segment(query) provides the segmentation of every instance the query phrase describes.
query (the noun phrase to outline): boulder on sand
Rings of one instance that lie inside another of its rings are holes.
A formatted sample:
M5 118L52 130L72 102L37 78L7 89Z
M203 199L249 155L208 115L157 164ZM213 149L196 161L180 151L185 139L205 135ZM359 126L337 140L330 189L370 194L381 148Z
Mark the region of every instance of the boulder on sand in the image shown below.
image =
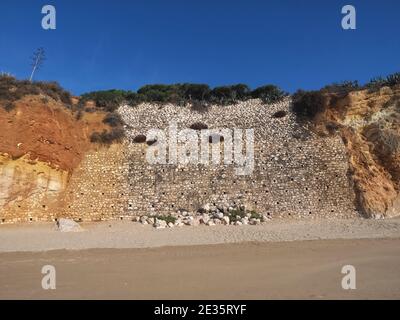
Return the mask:
M57 230L63 232L76 232L83 231L83 230L79 224L73 220L69 219L62 218L58 220L57 220L56 224L57 226Z

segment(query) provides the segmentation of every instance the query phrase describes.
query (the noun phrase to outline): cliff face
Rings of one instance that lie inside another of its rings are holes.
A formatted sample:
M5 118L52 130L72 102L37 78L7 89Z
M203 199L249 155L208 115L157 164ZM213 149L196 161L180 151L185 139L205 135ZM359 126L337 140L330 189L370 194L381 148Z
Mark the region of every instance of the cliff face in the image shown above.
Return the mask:
M44 96L36 95L34 96L26 96L22 99L14 103L15 107L10 112L0 107L0 152L8 155L14 159L27 155L29 159L42 161L54 168L58 168L68 171L72 171L81 161L85 152L91 147L90 134L96 130L100 131L107 127L101 122L105 114L97 113L85 113L82 119L77 120L75 115L61 103Z
M33 96L27 96L15 102L12 110L6 111L4 107L0 107L0 219L4 222L38 220L49 220L55 217L60 209L59 201L73 171L79 164L87 151L93 147L90 141L90 134L96 130L103 130L106 126L101 122L105 115L100 113L85 114L82 119L77 120L75 115L61 103L44 96L37 95Z
M353 182L358 200L359 209L365 216L378 218L384 216L392 217L400 214L400 198L399 194L400 182L400 87L384 87L374 93L367 90L350 92L345 98L331 100L330 104L323 116L323 122L337 124L346 147L348 155L350 171L350 177Z
M67 185L69 172L59 169L54 169L46 163L39 161L34 161L24 157L15 160L6 156L0 156L0 198L1 218L8 222L22 220L26 221L33 220L47 220L53 218L49 212L54 212L57 207L59 197Z
M210 106L205 112L198 112L186 106L143 104L135 107L123 106L118 111L127 124L127 141L107 148L99 147L90 142L90 134L109 129L103 122L105 114L98 111L84 113L80 118L63 104L43 95L27 96L15 102L15 108L7 111L0 106L0 222L47 220L65 216L80 220L95 220L115 218L121 216L154 213L172 214L179 210L195 211L204 204L237 206L243 205L260 213L281 216L324 216L355 217L354 203L365 217L390 217L400 214L400 87L393 87L371 92L365 90L351 92L344 97L332 97L328 106L315 122L317 129L326 133L336 131L335 135L321 137L296 122L295 117L290 111L290 99L273 105L266 105L257 99L228 106ZM149 145L142 143L133 143L134 138L152 128L167 129L170 121L176 121L180 129L188 128L198 122L204 123L211 129L231 128L254 129L255 167L252 175L239 177L234 174L234 168L229 166L193 166L149 165L144 158Z

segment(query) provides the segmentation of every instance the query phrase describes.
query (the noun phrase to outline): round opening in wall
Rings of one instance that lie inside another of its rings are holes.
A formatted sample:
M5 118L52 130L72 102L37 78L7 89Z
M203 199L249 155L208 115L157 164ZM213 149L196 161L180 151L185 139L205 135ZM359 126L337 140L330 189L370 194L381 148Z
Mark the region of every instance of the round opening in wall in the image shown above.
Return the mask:
M138 134L140 135L135 136L133 140L133 142L138 143L145 143L146 141L146 136L142 134Z
M148 146L151 146L157 143L157 140L155 139L150 139L152 140L147 140L146 143Z
M271 116L274 118L282 118L286 116L287 114L287 112L283 110L281 110L276 112Z
M208 129L208 125L204 123L200 122L195 122L197 123L193 123L190 127L190 129L197 130L203 130Z

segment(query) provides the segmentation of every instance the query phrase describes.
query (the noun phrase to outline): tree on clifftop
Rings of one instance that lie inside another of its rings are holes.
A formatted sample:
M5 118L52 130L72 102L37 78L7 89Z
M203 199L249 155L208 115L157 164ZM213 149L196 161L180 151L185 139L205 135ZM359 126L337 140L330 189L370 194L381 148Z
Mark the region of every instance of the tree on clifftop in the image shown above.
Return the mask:
M31 83L35 72L42 66L43 62L45 59L45 52L43 48L38 48L34 53L32 57L31 56L32 62L31 64L32 68L32 72L29 80Z

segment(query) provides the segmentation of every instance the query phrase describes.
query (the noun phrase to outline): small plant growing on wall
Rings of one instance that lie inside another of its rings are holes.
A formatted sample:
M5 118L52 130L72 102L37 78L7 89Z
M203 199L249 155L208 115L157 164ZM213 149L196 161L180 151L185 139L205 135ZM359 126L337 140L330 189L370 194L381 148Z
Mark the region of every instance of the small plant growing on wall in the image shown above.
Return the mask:
M229 212L228 216L231 222L235 222L239 221L246 216L246 214L245 210L237 209L236 209L229 211Z
M168 223L172 223L174 224L176 222L177 218L173 216L169 215L159 215L155 216L156 219L165 221L168 225Z

